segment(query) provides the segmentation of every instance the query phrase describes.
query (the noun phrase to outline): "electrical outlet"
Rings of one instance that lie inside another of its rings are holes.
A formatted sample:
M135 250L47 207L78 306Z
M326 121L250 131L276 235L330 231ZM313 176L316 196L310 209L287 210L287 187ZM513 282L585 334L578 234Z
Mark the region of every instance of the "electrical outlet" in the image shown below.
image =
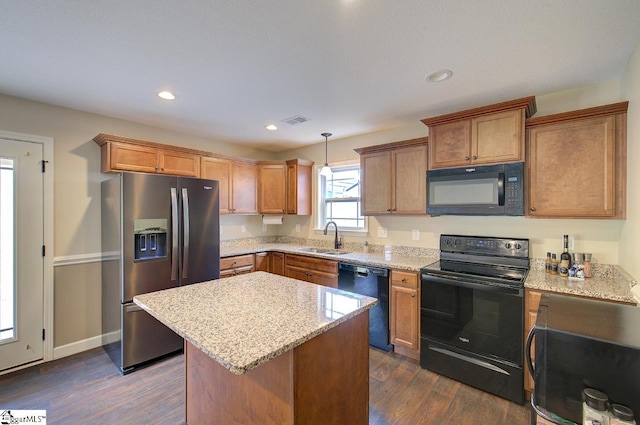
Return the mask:
M387 238L388 235L387 228L383 227L379 227L378 230L378 237L381 238Z
M295 227L295 231L299 233L301 231L301 227L300 224L296 224Z
M244 233L246 232L246 225L242 224L244 225L241 225L241 232Z
M220 225L220 232L219 232L221 236L223 233L223 227L224 226Z
M267 231L267 224L263 224L262 227L262 231L265 232Z
M420 239L420 233L419 229L412 229L412 240L416 240L416 241Z

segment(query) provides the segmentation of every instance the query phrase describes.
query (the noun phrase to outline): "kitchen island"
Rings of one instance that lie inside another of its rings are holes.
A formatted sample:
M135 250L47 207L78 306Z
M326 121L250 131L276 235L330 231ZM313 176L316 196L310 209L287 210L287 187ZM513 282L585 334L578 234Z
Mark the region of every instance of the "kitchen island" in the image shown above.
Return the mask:
M191 425L206 423L272 423L283 424L306 423L367 424L369 387L368 314L363 314L376 303L376 299L263 272L247 274L136 296L133 301L185 339L186 422Z

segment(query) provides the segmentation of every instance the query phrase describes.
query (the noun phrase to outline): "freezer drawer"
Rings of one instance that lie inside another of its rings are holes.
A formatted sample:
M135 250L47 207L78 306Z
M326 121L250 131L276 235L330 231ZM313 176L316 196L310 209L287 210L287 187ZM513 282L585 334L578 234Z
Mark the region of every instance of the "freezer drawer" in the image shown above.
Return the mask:
M178 335L149 314L133 303L122 304L122 364L121 369L122 373L126 373L132 370L137 365L164 355L181 350L183 347L183 339Z

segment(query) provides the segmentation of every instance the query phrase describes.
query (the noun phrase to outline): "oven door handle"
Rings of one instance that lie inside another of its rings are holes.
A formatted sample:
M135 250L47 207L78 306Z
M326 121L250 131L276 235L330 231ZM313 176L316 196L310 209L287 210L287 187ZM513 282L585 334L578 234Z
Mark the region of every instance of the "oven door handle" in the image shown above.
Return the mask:
M482 284L464 281L455 279L438 277L439 276L427 275L422 274L422 285L430 283L444 284L448 285L461 287L476 290L501 294L520 296L523 296L523 288L515 288L490 284Z

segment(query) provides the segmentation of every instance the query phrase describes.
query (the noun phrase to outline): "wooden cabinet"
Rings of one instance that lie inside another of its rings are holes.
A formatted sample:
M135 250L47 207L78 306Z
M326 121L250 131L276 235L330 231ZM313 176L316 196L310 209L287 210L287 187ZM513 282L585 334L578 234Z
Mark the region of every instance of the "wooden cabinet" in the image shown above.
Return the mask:
M292 254L285 254L285 276L317 284L337 288L338 286L338 262L336 261L309 257Z
M153 173L195 177L199 177L199 156L195 153L182 151L178 148L174 149L170 146L144 142L106 134L100 134L93 139L101 148L101 171L107 173L129 171Z
M259 166L259 213L264 214L312 215L312 206L311 173L313 162L299 159L294 159L285 161L260 161Z
M201 177L207 179L218 180L220 183L220 214L257 214L257 202L258 172L256 163L231 160L217 157L203 156L201 159Z
M260 252L255 254L255 271L259 271L270 272L270 256L268 252Z
M470 165L478 165L524 161L525 149L525 118L533 115L536 111L535 96L514 100L430 118L423 119L422 122L429 127L429 169L464 167Z
M420 314L419 274L414 272L391 270L390 303L390 340L394 347L395 351L399 353L419 360L420 338L419 322Z
M621 219L626 218L626 113L628 101L616 104L548 116L539 117L527 121L527 159L528 185L527 215L531 217L554 218L598 218Z
M524 316L525 331L524 336L525 350L526 348L526 341L529 331L532 329L536 322L538 309L542 293L543 292L527 289L525 291L525 307ZM526 364L526 355L525 353L524 380L524 389L528 392L527 397L529 398L534 388L534 382ZM535 354L535 339L534 339L531 350L532 360L534 360Z
M233 276L241 274L250 273L255 270L254 261L254 254L246 254L237 256L221 258L220 261L220 278Z
M358 149L355 150L360 154L362 195L362 215L375 215L396 214L413 215L426 214L426 181L427 159L427 138L420 138L400 142Z
M287 167L285 163L275 162L261 162L259 164L259 207L258 209L260 214L286 214L286 191Z
M279 274L277 275L285 276L285 254L280 252L272 252L269 254L270 260L270 272L274 274Z

